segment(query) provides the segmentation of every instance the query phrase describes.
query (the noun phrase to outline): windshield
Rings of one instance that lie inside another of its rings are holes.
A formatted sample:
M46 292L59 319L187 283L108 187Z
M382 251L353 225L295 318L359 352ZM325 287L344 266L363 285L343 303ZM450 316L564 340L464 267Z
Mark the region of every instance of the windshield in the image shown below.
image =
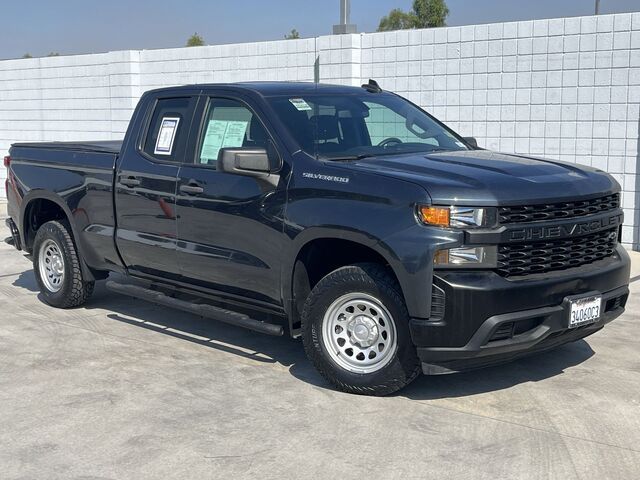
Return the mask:
M286 96L271 97L267 99L302 150L317 158L330 159L345 159L403 153L424 153L440 151L468 150L462 140L426 113L400 97L384 93L371 93L363 90L362 94L310 94L296 97Z

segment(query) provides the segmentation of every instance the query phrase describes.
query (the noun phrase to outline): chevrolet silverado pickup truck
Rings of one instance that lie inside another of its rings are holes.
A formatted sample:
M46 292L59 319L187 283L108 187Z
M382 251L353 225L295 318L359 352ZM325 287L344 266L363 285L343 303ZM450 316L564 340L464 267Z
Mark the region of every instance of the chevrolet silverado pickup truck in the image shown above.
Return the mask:
M417 106L370 81L360 88L306 83L249 83L182 86L149 91L142 96L123 141L13 144L6 159L9 226L14 246L32 255L35 275L45 303L61 308L79 307L91 297L95 282L115 273L105 285L113 291L271 335L300 337L309 360L335 388L358 394L383 395L398 391L419 375L448 373L494 364L575 341L594 333L623 312L629 291L630 259L620 242L622 219L619 184L607 173L590 167L481 149L473 138L463 138Z

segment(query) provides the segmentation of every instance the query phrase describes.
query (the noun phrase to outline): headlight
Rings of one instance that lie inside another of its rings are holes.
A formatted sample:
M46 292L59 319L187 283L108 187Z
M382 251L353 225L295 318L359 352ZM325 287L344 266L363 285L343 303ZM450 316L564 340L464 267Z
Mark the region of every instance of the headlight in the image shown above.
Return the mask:
M418 206L418 217L421 222L427 225L455 228L490 228L496 226L496 210L492 208L448 207L434 206Z
M462 247L437 251L434 257L434 265L437 267L462 268L483 268L488 269L497 267L497 246L483 246L481 247Z

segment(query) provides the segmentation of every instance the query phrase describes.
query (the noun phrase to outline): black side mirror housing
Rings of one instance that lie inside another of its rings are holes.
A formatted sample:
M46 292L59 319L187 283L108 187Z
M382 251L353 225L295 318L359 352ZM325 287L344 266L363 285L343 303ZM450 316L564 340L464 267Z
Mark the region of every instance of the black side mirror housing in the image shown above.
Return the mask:
M223 148L218 161L218 170L229 173L251 176L263 176L271 173L271 164L268 152L263 148Z
M466 143L475 149L479 149L477 141L475 137L463 137Z

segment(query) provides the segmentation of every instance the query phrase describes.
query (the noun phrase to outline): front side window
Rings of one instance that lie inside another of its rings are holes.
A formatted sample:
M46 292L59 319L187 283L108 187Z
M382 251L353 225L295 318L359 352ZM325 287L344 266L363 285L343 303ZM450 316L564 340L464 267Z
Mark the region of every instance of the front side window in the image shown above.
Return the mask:
M334 159L404 153L468 150L461 138L450 131L426 113L400 97L386 93L349 93L332 95L315 93L298 96L282 96L272 97L268 100L286 127L304 151L317 158Z
M147 133L143 149L146 154L158 160L182 162L184 158L184 154L188 135L190 115L194 101L192 97L181 97L175 98L159 99L156 103Z
M270 149L268 135L259 118L245 105L238 101L230 99L211 99L208 111L206 116L197 157L197 161L202 165L216 166L221 150L225 148L259 148Z

